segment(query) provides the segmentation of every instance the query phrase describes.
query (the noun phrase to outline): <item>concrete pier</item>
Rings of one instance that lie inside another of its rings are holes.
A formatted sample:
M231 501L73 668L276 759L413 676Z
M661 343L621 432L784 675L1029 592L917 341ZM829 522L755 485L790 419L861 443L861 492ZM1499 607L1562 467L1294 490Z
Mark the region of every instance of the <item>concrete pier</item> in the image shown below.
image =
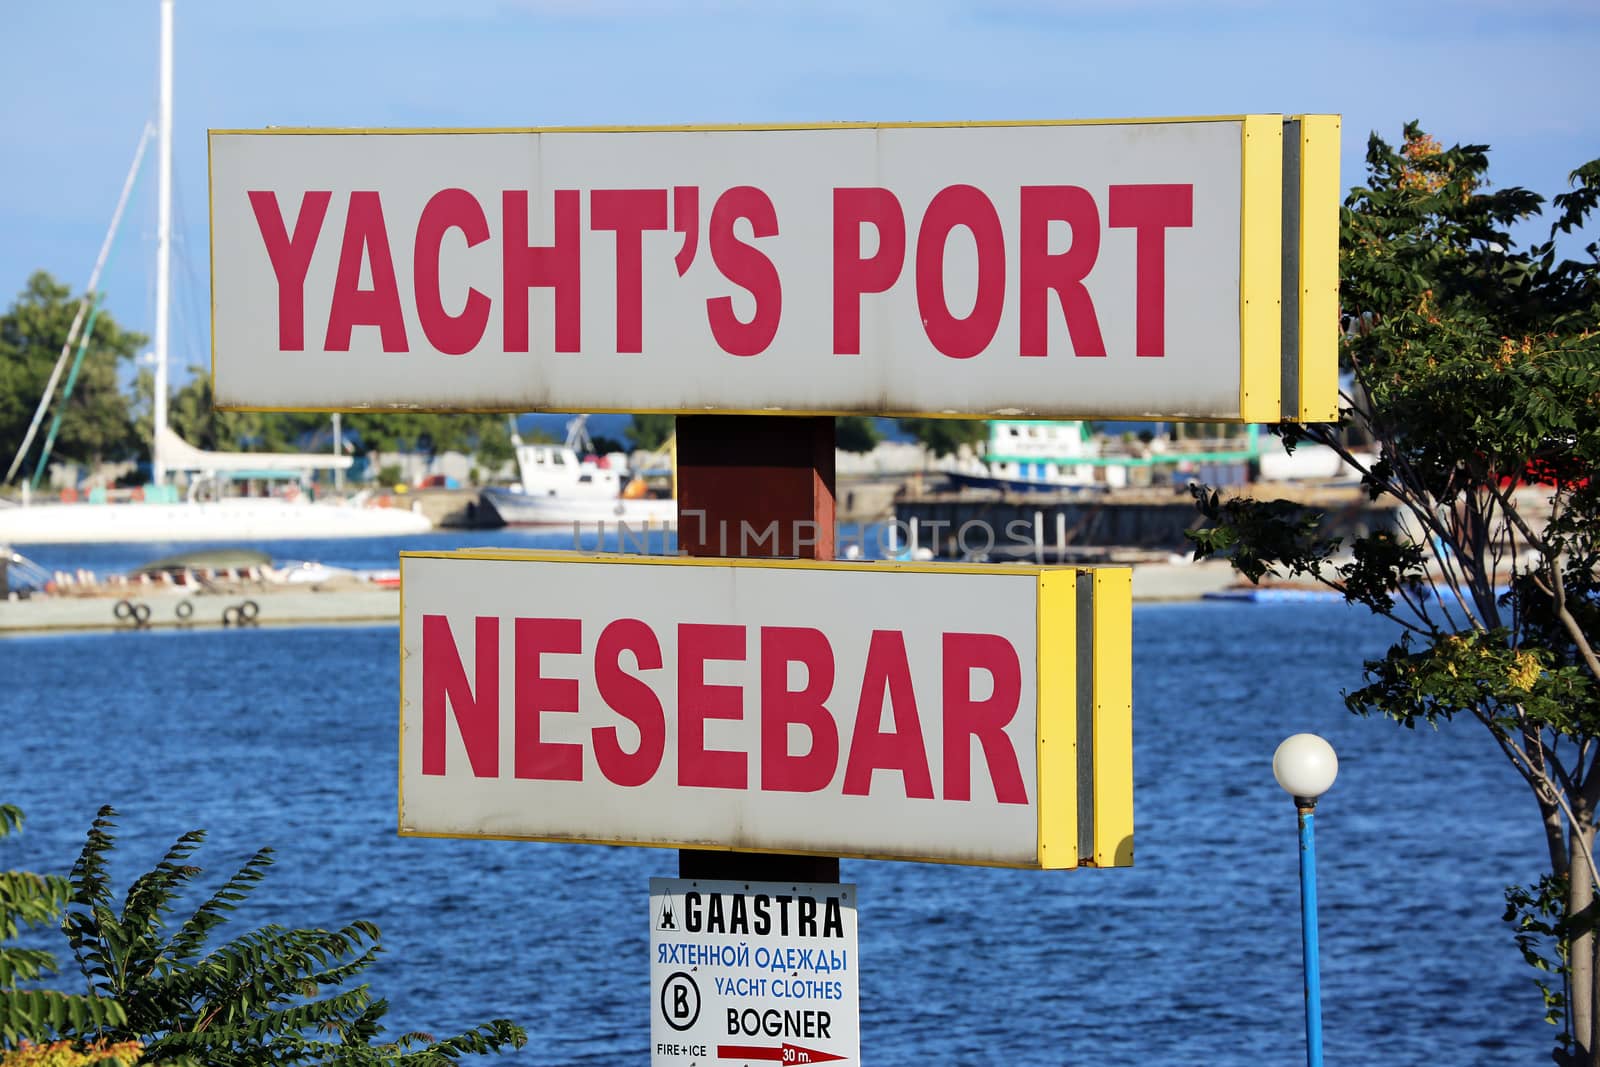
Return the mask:
M48 632L78 632L116 630L178 630L358 624L396 624L399 612L399 593L391 587L330 591L294 590L255 594L187 595L179 593L160 593L123 598L100 596L43 596L0 601L0 635Z

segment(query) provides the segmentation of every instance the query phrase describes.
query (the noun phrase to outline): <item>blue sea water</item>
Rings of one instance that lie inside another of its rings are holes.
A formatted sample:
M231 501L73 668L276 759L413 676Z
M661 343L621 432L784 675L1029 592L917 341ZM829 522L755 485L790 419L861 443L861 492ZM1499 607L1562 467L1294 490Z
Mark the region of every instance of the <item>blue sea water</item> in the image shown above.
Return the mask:
M1339 690L1359 683L1359 662L1387 647L1389 627L1339 605L1143 604L1135 608L1136 866L1122 871L1031 872L845 860L843 878L860 886L861 1048L865 1064L1291 1064L1304 1060L1294 809L1269 771L1276 742L1299 729L1320 732L1340 751L1340 776L1317 813L1326 1044L1330 1064L1544 1062L1555 1030L1542 1022L1540 996L1501 919L1503 887L1535 879L1542 863L1533 802L1481 729L1466 722L1434 734L1356 718L1342 709ZM262 844L277 849L276 868L238 922L326 926L366 917L381 926L387 951L369 974L396 1027L445 1033L500 1015L528 1027L529 1048L498 1062L532 1065L647 1063L649 1043L648 878L677 874L672 851L397 837L397 631L381 628L117 633L0 639L0 798L28 812L25 833L0 843L0 868L66 871L99 804L122 811L114 875L123 885L186 829L210 829L198 861L219 881ZM393 565L391 543L329 542L273 546L280 555L357 566ZM162 551L110 546L33 552L49 565L122 567ZM503 533L416 538L411 547L517 542Z

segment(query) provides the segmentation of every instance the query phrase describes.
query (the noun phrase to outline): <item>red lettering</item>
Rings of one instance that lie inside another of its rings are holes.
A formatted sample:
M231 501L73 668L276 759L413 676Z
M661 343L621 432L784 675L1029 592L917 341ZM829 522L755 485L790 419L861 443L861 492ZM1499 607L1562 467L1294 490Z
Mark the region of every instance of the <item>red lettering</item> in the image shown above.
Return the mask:
M859 702L843 786L844 795L869 795L873 770L900 770L907 798L932 799L934 795L905 645L903 632L874 630L870 639ZM891 704L894 729L887 733L880 729L885 699Z
M1083 283L1097 260L1100 243L1099 211L1089 191L1077 186L1024 186L1020 198L1020 355L1046 357L1048 349L1048 294L1052 289L1060 299L1073 350L1078 357L1105 357L1107 353L1091 296ZM1049 224L1054 221L1066 222L1071 228L1071 244L1064 252L1049 253Z
M423 714L422 769L423 775L446 775L446 724L451 708L475 778L494 778L498 776L499 661L498 652L498 618L484 615L475 619L475 660L476 694L465 670L446 615L423 615L422 626Z
M684 623L678 627L678 684L679 688L678 779L681 785L736 789L747 788L747 753L706 749L705 726L706 719L740 720L743 716L742 689L737 686L707 684L703 678L706 660L741 661L746 655L745 628L737 625Z
M469 287L463 310L453 317L444 310L440 288L439 263L443 238L450 229L460 229L469 249L490 238L489 226L481 205L473 195L464 189L452 188L441 191L429 199L420 216L414 253L414 283L419 321L429 343L440 352L451 355L465 354L477 346L485 331L491 306L491 299L476 288Z
M831 647L824 633L812 628L765 627L761 628L760 675L761 697L761 789L777 791L814 792L829 785L838 762L839 742L837 726L825 703L834 686L835 664ZM808 752L796 755L789 751L790 726L804 726L811 738ZM789 666L794 662L805 665L806 675L805 687L797 691L788 688Z
M582 745L541 741L541 717L544 712L578 713L578 691L577 679L545 677L542 671L541 657L545 654L571 654L581 652L581 621L576 619L516 618L514 632L515 664L515 724L514 773L517 778L571 781L582 780Z
M1132 227L1136 233L1136 355L1142 357L1164 357L1165 232L1169 227L1187 228L1193 225L1193 184L1144 184L1110 186L1108 220L1110 227Z
M350 198L339 262L334 286L324 347L326 351L350 351L352 328L357 325L378 326L384 352L407 352L408 348L400 296L385 226L380 196L377 191L352 191ZM363 258L369 263L373 289L366 290L359 288Z
M780 279L772 261L754 246L741 241L734 235L734 224L741 218L749 220L753 238L773 237L779 232L775 210L767 193L748 185L729 189L720 196L712 210L708 238L713 260L726 279L750 291L756 308L749 322L742 322L735 313L731 296L707 299L707 316L714 338L723 351L736 356L754 356L765 350L772 342L781 320L782 294Z
M919 311L929 340L944 355L958 359L972 358L986 348L996 333L1004 305L1006 267L1003 228L994 206L982 191L971 185L956 185L943 188L929 203L919 230L916 254L916 287ZM977 249L977 291L973 307L964 318L952 316L946 300L944 260L949 233L957 226L964 226L973 234Z
M554 244L529 247L529 193L524 190L503 191L503 347L506 352L529 352L529 288L550 287L555 290L555 315L554 348L555 352L578 352L581 338L580 197L578 190L557 190L554 194Z
M663 659L658 639L648 625L638 619L619 619L604 627L595 649L595 683L602 701L636 727L640 735L637 747L631 754L620 745L617 727L596 728L592 733L595 758L601 773L613 784L634 788L652 779L662 760L665 742L665 716L662 703L647 683L621 669L621 653L632 652L638 671L662 669Z
M248 196L278 285L279 351L304 351L304 283L331 197L330 191L308 191L303 195L293 237L289 237L274 193L267 191L248 191Z
M616 279L616 350L620 353L638 353L642 351L642 235L645 230L666 230L668 225L667 189L624 189L620 190L595 190L591 195L591 227L596 230L611 230L615 232Z
M680 247L674 258L675 269L680 277L686 273L694 258L698 247L699 220L698 209L698 186L676 186L673 190L673 230L683 238Z
M891 191L881 188L835 188L833 195L834 218L833 239L833 350L835 354L860 354L861 298L863 294L885 292L893 285L903 266L906 238L904 215L899 201ZM876 230L878 247L871 257L863 258L861 252L861 227L869 222Z
M947 800L970 801L971 738L978 739L999 802L1013 804L1028 803L1015 750L1004 730L1018 712L1021 686L1021 670L1016 651L1009 641L997 635L950 633L943 635L943 725L944 795ZM971 698L971 672L976 668L987 672L992 680L992 693L982 701Z

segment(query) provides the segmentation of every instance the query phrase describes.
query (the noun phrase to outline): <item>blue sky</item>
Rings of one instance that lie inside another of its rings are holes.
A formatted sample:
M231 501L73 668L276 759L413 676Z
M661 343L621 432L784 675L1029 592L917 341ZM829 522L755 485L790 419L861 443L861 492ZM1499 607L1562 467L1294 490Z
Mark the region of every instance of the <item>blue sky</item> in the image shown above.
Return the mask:
M1571 168L1600 153L1600 110L1592 106L1600 33L1600 4L1592 0L1347 0L1341 3L1269 3L1262 0L1008 0L1004 2L844 3L612 0L286 0L246 4L176 0L174 371L208 360L205 131L214 126L522 126L790 121L1075 118L1280 112L1336 112L1344 115L1343 187L1360 182L1366 135L1375 129L1393 141L1404 121L1416 117L1442 140L1491 144L1495 182L1560 192ZM157 113L158 0L16 1L0 13L8 57L0 69L0 301L7 305L32 271L43 267L80 290L86 281L142 127ZM155 177L149 166L104 283L110 309L123 326L153 330Z

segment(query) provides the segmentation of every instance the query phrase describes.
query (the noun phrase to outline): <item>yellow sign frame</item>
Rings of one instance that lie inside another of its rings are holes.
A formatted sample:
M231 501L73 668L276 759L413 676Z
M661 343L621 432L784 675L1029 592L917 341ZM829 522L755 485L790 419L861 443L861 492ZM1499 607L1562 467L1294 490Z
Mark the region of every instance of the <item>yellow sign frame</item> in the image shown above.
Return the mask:
M1237 122L1241 131L1240 393L1238 418L1171 415L1164 420L1271 424L1281 421L1334 421L1337 417L1337 268L1340 115L1243 114L1239 115L1009 121L775 123L771 124L605 125L559 127L369 128L286 127L208 130L208 211L212 321L216 318L212 150L216 136L331 136L342 135L644 133L1093 126ZM860 415L857 410L747 410L717 409L717 413L806 417ZM994 414L884 410L879 416L993 420ZM273 412L333 412L344 407L219 405L219 409ZM591 414L692 414L705 412L679 409L589 407ZM525 410L487 405L441 409L461 413L513 413ZM212 328L211 383L216 379L216 330ZM1283 315L1293 305L1293 331ZM1286 158L1296 165L1286 172Z

